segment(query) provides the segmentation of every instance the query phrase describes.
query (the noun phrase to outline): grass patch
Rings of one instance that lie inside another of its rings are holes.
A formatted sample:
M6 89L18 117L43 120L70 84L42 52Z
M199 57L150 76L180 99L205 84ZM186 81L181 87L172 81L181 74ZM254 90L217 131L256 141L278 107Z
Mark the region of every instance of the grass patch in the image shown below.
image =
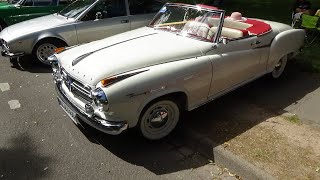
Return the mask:
M294 115L290 116L285 116L284 118L288 121L295 124L299 124L300 122L300 120L298 116L297 115Z

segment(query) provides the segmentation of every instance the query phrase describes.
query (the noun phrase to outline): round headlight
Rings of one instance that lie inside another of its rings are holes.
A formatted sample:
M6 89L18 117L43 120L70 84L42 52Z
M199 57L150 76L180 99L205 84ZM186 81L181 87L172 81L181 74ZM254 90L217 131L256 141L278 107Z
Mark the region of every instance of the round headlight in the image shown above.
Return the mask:
M91 95L93 99L94 104L98 107L100 111L105 110L105 112L108 108L108 100L106 95L102 89L101 88L97 88L91 91Z
M104 92L101 88L99 88L92 90L92 91L91 93L93 98L101 102L102 103L107 103L107 97Z

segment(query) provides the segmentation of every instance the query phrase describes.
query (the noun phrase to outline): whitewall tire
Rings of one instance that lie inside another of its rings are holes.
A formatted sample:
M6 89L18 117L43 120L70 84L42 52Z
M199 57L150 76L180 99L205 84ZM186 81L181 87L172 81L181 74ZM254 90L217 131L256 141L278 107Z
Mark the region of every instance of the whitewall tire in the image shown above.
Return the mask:
M272 72L271 73L272 78L277 79L282 75L286 66L287 62L287 55L286 55L282 57L276 64Z
M139 121L139 127L141 132L144 137L150 140L157 140L163 138L173 131L173 130L176 126L179 120L180 116L180 109L177 103L171 100L160 100L148 106L144 111Z

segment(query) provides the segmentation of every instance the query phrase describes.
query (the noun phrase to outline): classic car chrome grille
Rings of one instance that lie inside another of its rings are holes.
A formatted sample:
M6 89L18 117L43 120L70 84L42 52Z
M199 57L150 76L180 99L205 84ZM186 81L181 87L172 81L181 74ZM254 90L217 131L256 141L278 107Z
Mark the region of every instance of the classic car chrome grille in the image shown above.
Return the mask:
M74 95L82 101L86 103L88 103L92 102L91 93L91 88L87 86L86 86L82 83L71 77L66 71L62 69L61 71L65 85L68 87L69 91L73 93L73 95Z
M77 81L76 82L73 78L73 81L71 85L71 91L74 95L78 96L84 100L91 102L92 102L90 91L90 88L85 87L83 84Z

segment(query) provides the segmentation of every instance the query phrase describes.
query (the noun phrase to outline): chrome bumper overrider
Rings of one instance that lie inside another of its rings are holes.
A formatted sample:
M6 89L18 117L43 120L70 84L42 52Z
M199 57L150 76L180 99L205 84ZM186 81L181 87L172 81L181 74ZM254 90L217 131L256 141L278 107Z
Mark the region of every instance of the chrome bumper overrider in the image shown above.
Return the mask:
M61 104L61 100L72 112L76 114L76 119L86 123L87 124L97 129L98 130L108 134L115 135L120 134L120 133L128 128L128 124L125 122L124 121L120 122L113 122L101 119L95 116L90 118L86 115L80 112L80 110L72 104L62 92L60 83L55 83L55 85L58 97L58 100Z

